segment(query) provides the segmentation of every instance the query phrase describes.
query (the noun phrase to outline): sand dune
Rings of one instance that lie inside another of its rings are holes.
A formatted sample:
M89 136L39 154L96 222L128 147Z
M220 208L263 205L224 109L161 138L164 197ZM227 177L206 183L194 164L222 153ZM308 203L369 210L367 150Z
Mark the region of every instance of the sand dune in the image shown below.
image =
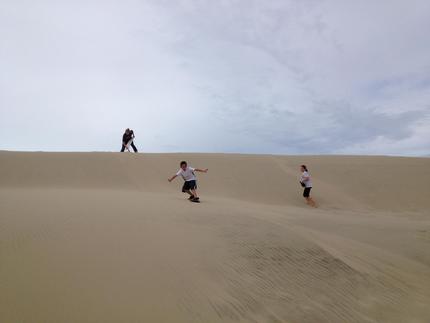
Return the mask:
M430 158L349 157L308 156L302 157L208 154L50 153L0 152L0 322L384 322L430 322L430 172ZM209 174L198 175L202 204L189 203L179 191L180 181L169 184L167 180L183 158L198 167L209 167ZM305 207L298 182L298 165L307 163L314 178L314 196L319 204L319 209Z

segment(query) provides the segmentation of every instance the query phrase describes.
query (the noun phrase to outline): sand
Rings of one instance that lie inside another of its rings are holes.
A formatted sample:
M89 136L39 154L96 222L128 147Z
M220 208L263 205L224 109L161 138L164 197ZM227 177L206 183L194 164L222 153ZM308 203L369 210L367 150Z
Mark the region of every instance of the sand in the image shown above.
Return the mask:
M0 322L298 322L302 323L347 322L430 322L430 158L419 158L314 156L298 157L214 154L48 153L0 152ZM199 174L200 204L189 203L180 191L181 179L169 184L167 178L175 172L183 158L196 167L209 167L209 174ZM319 206L316 210L305 205L298 182L298 165L308 163L314 182L313 194Z

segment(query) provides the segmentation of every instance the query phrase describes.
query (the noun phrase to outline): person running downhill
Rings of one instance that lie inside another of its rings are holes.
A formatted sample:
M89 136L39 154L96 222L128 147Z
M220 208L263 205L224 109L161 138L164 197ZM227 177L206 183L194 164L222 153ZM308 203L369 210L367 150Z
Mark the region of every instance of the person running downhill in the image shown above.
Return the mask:
M208 169L201 169L189 167L188 166L186 161L182 161L180 164L180 169L175 175L168 179L169 182L172 182L176 177L181 176L185 180L184 184L182 188L182 192L190 195L189 200L193 202L200 202L199 198L197 194L197 184L195 172L200 172L207 173Z
M132 147L135 153L139 152L134 144L134 140L135 136L133 130L127 128L124 133L122 139L122 145L121 152L124 152L126 148L129 152L130 150L130 146Z
M302 173L301 177L300 178L300 183L304 189L303 196L306 200L307 204L313 207L317 207L315 202L310 196L310 192L312 188L312 182L311 177L306 166L307 165L301 165L300 169Z

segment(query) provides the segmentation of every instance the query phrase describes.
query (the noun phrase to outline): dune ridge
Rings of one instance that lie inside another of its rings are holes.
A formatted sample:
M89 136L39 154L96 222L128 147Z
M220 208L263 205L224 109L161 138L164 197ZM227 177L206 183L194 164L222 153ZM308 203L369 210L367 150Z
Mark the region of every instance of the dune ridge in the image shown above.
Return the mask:
M219 154L153 154L0 152L0 322L7 322L369 322L430 322L430 204L428 182L430 178L430 158L338 156L287 156ZM182 182L168 183L167 178L176 171L182 158L197 167L209 167L209 174L199 174L200 205L189 203L179 191ZM298 165L307 163L313 177L315 198L320 208L312 209L304 205L298 180Z
M302 201L298 184L298 167L302 162L308 164L314 178L315 194L320 197L323 205L346 208L359 206L394 211L430 209L427 184L430 179L430 158L326 156L287 156L219 154L129 154L107 153L46 153L2 152L0 156L0 187L51 188L123 189L162 193L177 191L177 186L166 185L166 178L178 169L180 160L187 159L194 165L202 165L212 170L206 175L202 175L199 180L205 184L204 191L211 195L285 205L302 206ZM343 204L345 198L349 204Z

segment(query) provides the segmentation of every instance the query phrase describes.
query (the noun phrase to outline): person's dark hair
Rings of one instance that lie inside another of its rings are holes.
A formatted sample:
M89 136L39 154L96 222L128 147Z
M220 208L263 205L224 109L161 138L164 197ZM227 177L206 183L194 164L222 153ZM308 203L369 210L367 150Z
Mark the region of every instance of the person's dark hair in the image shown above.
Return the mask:
M183 165L187 165L187 162L185 161L181 161L180 165L182 168Z
M305 166L307 165L301 165L302 168L306 171L308 171L307 167Z

